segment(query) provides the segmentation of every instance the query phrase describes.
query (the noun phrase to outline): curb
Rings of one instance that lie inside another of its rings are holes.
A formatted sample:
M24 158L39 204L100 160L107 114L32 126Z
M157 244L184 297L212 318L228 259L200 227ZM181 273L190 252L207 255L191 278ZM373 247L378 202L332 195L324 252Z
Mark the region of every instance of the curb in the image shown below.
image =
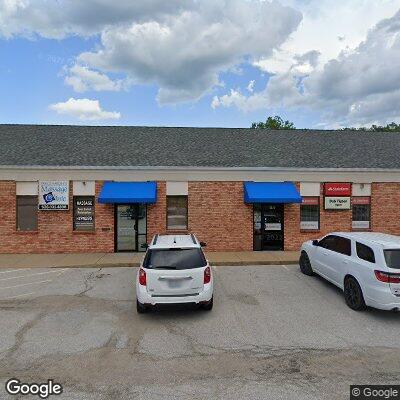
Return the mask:
M285 261L258 261L247 262L241 261L223 261L209 262L213 266L268 266L293 265L297 265L298 261L291 260ZM34 267L29 267L32 268L72 268L70 269L79 268L136 268L140 266L140 262L129 262L131 263L124 262L126 263L100 264L93 264L71 265L58 265ZM7 267L0 267L0 269L5 268L10 268L9 266ZM27 268L25 266L20 268ZM17 269L19 267L12 267Z

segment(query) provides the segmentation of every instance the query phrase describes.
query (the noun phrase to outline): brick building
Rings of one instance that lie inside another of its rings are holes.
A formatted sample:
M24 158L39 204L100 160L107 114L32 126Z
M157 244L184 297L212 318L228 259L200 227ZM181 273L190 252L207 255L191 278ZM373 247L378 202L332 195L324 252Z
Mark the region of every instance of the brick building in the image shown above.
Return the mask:
M0 125L0 253L112 252L117 251L143 251L141 244L150 240L155 233L194 233L207 244L210 251L275 250L297 250L304 240L320 237L330 231L370 230L400 234L400 136L396 133L337 131L273 131L219 128L181 128Z

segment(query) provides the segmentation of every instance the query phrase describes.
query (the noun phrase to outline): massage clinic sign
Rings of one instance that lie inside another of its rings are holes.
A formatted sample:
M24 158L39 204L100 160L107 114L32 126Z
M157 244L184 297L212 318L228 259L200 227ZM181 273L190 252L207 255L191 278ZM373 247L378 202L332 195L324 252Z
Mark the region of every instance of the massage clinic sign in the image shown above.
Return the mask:
M327 210L349 210L351 207L351 183L324 183L324 208Z
M69 181L39 181L39 202L38 206L39 210L69 210Z

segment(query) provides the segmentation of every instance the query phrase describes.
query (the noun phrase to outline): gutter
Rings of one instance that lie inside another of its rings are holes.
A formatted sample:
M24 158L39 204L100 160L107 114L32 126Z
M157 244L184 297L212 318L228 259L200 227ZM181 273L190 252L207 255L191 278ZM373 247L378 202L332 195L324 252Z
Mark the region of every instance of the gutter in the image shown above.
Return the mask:
M188 166L83 166L61 166L51 165L47 166L39 165L0 165L0 170L98 170L110 171L121 170L161 171L186 171L190 170L195 171L227 171L257 171L290 172L336 172L340 171L345 172L373 172L396 173L400 173L400 168L326 168L307 168L285 167L210 167Z

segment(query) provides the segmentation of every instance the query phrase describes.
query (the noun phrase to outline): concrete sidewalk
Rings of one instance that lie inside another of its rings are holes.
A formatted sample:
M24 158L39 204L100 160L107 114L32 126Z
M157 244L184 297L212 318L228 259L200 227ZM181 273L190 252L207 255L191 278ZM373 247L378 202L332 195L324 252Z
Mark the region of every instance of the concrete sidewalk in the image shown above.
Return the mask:
M41 268L45 267L62 268L77 268L81 267L85 268L125 267L138 267L144 253L72 253L70 254L0 254L0 269L9 268ZM275 251L273 252L207 252L206 255L211 264L217 266L232 265L236 266L255 265L280 265L297 264L299 255L299 252L291 251Z

